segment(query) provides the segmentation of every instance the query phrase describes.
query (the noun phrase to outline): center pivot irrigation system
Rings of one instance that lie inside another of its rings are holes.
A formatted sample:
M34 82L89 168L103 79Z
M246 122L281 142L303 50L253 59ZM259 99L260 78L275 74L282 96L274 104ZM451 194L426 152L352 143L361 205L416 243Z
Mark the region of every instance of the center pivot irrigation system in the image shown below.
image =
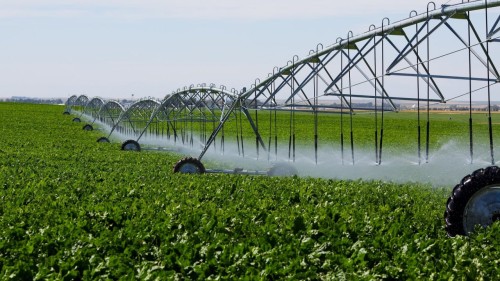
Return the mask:
M381 165L389 151L383 137L399 128L391 128L387 121L390 113L398 111L401 104L410 104L416 114L415 131L415 149L419 166L429 162L431 151L432 132L430 113L433 106L459 99L469 107L469 124L464 137L469 141L468 157L472 163L478 143L473 142L473 104L481 100L486 107L488 142L481 144L486 147L491 165L495 164L492 112L492 97L500 78L498 70L500 32L499 1L473 1L438 7L431 1L424 13L410 12L407 19L392 23L387 17L383 19L380 26L371 25L368 31L358 35L348 32L346 37L339 37L333 45L325 47L320 43L303 58L295 56L283 67L275 67L264 80L257 79L248 89L227 91L224 86L193 85L179 89L160 101L148 98L123 106L116 102L82 96L72 96L67 100L65 114L78 115L72 120L79 122L82 115L93 122L83 127L89 131L96 120L109 128L109 135L97 141L108 142L114 133L131 138L122 143L122 149L140 151L141 145L162 144L162 148L187 147L199 152L199 156L183 158L174 167L174 172L191 173L219 172L249 174L290 175L299 173L292 165L298 159L297 155L310 155L315 164L335 161L347 165L353 165L357 162L355 146L358 140L354 129L358 123L357 116L370 116L371 136L374 166ZM500 218L500 168L491 166L464 177L454 189L448 200L445 213L446 229L450 236L469 234L477 224L487 226ZM242 170L207 170L201 161L208 152L223 155L236 154L245 158L266 160L274 164L267 172ZM332 154L320 152L323 146L330 146Z

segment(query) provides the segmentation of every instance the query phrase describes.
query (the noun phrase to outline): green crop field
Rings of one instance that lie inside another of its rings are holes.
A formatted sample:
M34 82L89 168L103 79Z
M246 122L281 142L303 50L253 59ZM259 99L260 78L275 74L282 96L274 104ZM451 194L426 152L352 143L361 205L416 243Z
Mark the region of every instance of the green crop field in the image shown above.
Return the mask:
M72 117L63 115L63 106L0 103L0 280L175 280L241 279L248 280L275 280L280 279L303 280L494 280L500 276L500 224L496 223L467 237L448 238L444 229L443 212L452 186L438 188L416 184L398 184L375 181L347 181L292 177L288 178L216 174L194 175L172 174L172 167L181 155L145 151L141 152L121 151L119 143L96 143L102 132L82 130L82 123L71 122ZM468 116L435 115L433 124L444 136L456 126L466 127ZM394 126L408 122L399 117L394 119Z
M297 146L313 148L316 134L319 146L340 150L341 136L346 150L350 149L352 122L352 133L355 149L375 149L375 132L377 132L377 143L380 143L382 124L383 122L383 145L384 155L398 154L403 152L417 154L418 148L418 128L420 124L420 147L422 152L426 149L427 135L427 113L422 111L419 118L416 111L396 112L386 112L382 121L382 113L378 113L358 111L352 115L321 111L317 115L317 126L315 130L315 117L314 113L296 111L293 115L289 112L266 110L256 111L249 109L250 116L258 129L264 144L273 150L275 145L275 137L281 150L288 147L291 135L295 136ZM461 150L468 151L470 142L469 127L469 117L472 118L473 142L476 148L489 149L489 139L488 116L487 112L474 112L470 117L468 112L463 112L431 112L429 120L429 149L434 152L450 141L457 143ZM173 121L169 124L159 114L145 131L145 136L157 134L166 137L168 129L173 139L173 129L168 127L177 127L178 138L186 140L192 136L205 141L218 124L217 118L208 121L201 117L200 112L193 112L192 116L184 116ZM235 142L243 140L247 148L254 149L255 145L255 134L246 117L238 111L230 117L217 137L216 143L220 143L223 134L226 140ZM134 128L141 132L148 122L150 114L143 114L132 122L123 121L122 125L127 126L133 123ZM492 123L495 131L500 123L500 114L492 114ZM500 134L496 133L492 135L494 144L500 143Z

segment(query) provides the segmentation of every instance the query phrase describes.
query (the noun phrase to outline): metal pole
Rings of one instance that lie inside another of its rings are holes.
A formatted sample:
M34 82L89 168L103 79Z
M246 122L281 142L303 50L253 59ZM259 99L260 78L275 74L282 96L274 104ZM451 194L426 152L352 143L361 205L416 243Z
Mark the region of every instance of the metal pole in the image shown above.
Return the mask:
M255 111L255 121L256 131L258 131L259 124L258 119L258 112L257 95L257 91L255 91L255 97L254 101ZM259 138L258 134L256 134L255 139L257 156L257 160L259 157ZM258 83L257 82L258 80L260 83L260 79L256 79L255 83L255 87Z
M344 97L341 97L340 102L341 100L341 106L340 125L340 134L341 154L341 162L343 166L344 164L344 145L343 126L343 113ZM340 66L341 72L343 69L343 58L345 54L343 51L341 57L341 62ZM342 92L344 88L343 85L343 76L342 75L340 82L341 82L341 86ZM343 39L339 40L342 41L342 40Z
M489 135L490 147L491 165L495 165L494 154L493 133L491 109L491 89L489 80L490 78L490 73L489 69L490 65L490 61L491 60L487 59L487 81L488 109L488 115ZM485 19L486 37L488 33L489 32L488 27L488 2L489 1L485 0ZM486 38L486 54L489 54L489 39Z
M417 76L416 78L417 84L417 149L418 159L418 163L420 166L422 161L421 150L421 127L420 106L420 77ZM420 57L419 52L419 45L417 45L415 49L416 56L417 60L416 70L417 74L420 74L420 63L418 63ZM415 26L416 38L417 43L419 41L418 34L418 22ZM426 82L429 84L430 82L431 81Z
M350 109L349 107L350 125L350 139L351 153L351 157L352 165L356 164L355 163L354 154L354 150L353 129L353 119L352 98L352 94L351 73L351 69L350 67L348 73L349 93L349 103ZM348 56L349 60L351 59L350 54L350 39L353 35L352 31L349 31L347 36Z
M377 88L377 79L374 84L374 119L375 123L374 126L374 136L375 158L375 163L378 164L378 132L378 106L377 101L378 103ZM377 51L376 46L377 42L375 37L373 37L373 41L374 45L373 49L374 55L374 67L373 76L377 78ZM376 26L372 24L369 28L370 31L373 27L375 30Z
M473 164L473 132L472 111L472 63L471 58L472 60L471 39L471 30L470 23L471 22L467 21L468 25L468 54L469 86L469 140L470 160L470 164ZM469 12L467 12L467 17L469 20Z
M318 96L319 78L317 74L316 74L314 78L313 90L314 100L314 109L313 107L314 115L314 141L315 161L316 166L318 163L318 112L317 108L318 104ZM315 67L317 64L319 63L315 63ZM317 52L319 50L316 50L316 54Z
M428 83L427 90L427 116L426 137L426 156L425 158L427 164L429 160L429 154L430 132L430 100L429 102L430 96L430 86ZM428 35L426 39L427 49L427 69L428 73L431 73L430 68L430 40ZM429 2L427 6L427 16L429 20L429 7L432 3L434 6L434 10L436 6L434 2ZM429 23L427 23L427 32L429 35Z
M381 165L382 161L383 138L384 128L384 123L385 101L385 95L382 95L381 102L381 114L380 135L380 140L378 157L379 157L378 161L378 165ZM385 90L385 62L384 64L385 58L385 41L382 41L382 46L381 44L382 52L382 67L383 73L381 78L382 86ZM384 23L387 19L387 23L390 24L390 20L388 18L384 18L383 20L382 18L382 26L381 28L382 32L382 36L385 36L384 31Z

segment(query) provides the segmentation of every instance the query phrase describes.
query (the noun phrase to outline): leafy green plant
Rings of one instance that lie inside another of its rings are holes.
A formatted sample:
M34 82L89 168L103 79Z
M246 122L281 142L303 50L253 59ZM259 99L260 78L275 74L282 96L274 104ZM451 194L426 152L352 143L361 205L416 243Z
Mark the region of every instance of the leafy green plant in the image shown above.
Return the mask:
M145 151L140 153L119 150L119 144L96 143L99 131L82 131L81 124L71 123L71 116L62 116L63 107L57 106L0 103L0 194L0 279L67 280L123 279L160 280L183 279L319 279L334 280L421 279L430 280L453 279L495 279L499 274L499 224L478 231L470 237L448 238L444 230L443 217L444 205L452 187L438 188L416 184L399 184L377 181L346 181L291 177L287 178L209 174L203 175L172 174L172 167L180 155Z

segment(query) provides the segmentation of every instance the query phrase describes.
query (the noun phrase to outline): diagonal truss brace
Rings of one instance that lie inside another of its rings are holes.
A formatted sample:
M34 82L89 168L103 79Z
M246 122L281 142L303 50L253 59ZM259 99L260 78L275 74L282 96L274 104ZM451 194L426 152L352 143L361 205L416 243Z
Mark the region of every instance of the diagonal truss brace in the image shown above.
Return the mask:
M409 42L403 49L399 55L396 58L389 66L386 71L388 73L405 57L411 52L419 45L425 40L450 18L450 17L455 13L447 15L445 18L441 18L440 22L434 27L417 42L413 45L412 43L424 29L424 27L428 26L432 18L428 18L418 31L412 38Z
M493 26L487 35L487 39L490 40L491 40L491 39L494 35L500 31L500 27L497 28L498 25L500 21L500 15L495 22Z
M341 79L360 61L362 60L363 56L367 53L371 52L376 46L386 38L388 34L383 34L380 39L375 42L375 44L368 49L365 54L363 54L362 54L364 49L366 48L371 41L376 35L375 33L364 45L361 49L359 49L352 59L350 57L348 63L340 73L325 90L324 92L326 93ZM359 59L358 56L362 56Z
M441 102L444 102L445 98L438 86L436 82L434 81L433 77L422 77L423 81L428 85L433 92L441 98ZM416 57L417 61L417 64L419 64L423 67L423 71L429 75L429 72L422 59L418 54L414 48L413 52ZM405 56L404 59L408 64L410 68L412 68L415 72L416 73L420 74L416 66L410 60L410 59ZM387 40L394 49L398 52L400 52L400 51L394 43L390 38L387 38ZM409 42L410 42L409 38L405 33L404 35L405 39ZM388 75L395 75L395 72L391 73L386 74Z

